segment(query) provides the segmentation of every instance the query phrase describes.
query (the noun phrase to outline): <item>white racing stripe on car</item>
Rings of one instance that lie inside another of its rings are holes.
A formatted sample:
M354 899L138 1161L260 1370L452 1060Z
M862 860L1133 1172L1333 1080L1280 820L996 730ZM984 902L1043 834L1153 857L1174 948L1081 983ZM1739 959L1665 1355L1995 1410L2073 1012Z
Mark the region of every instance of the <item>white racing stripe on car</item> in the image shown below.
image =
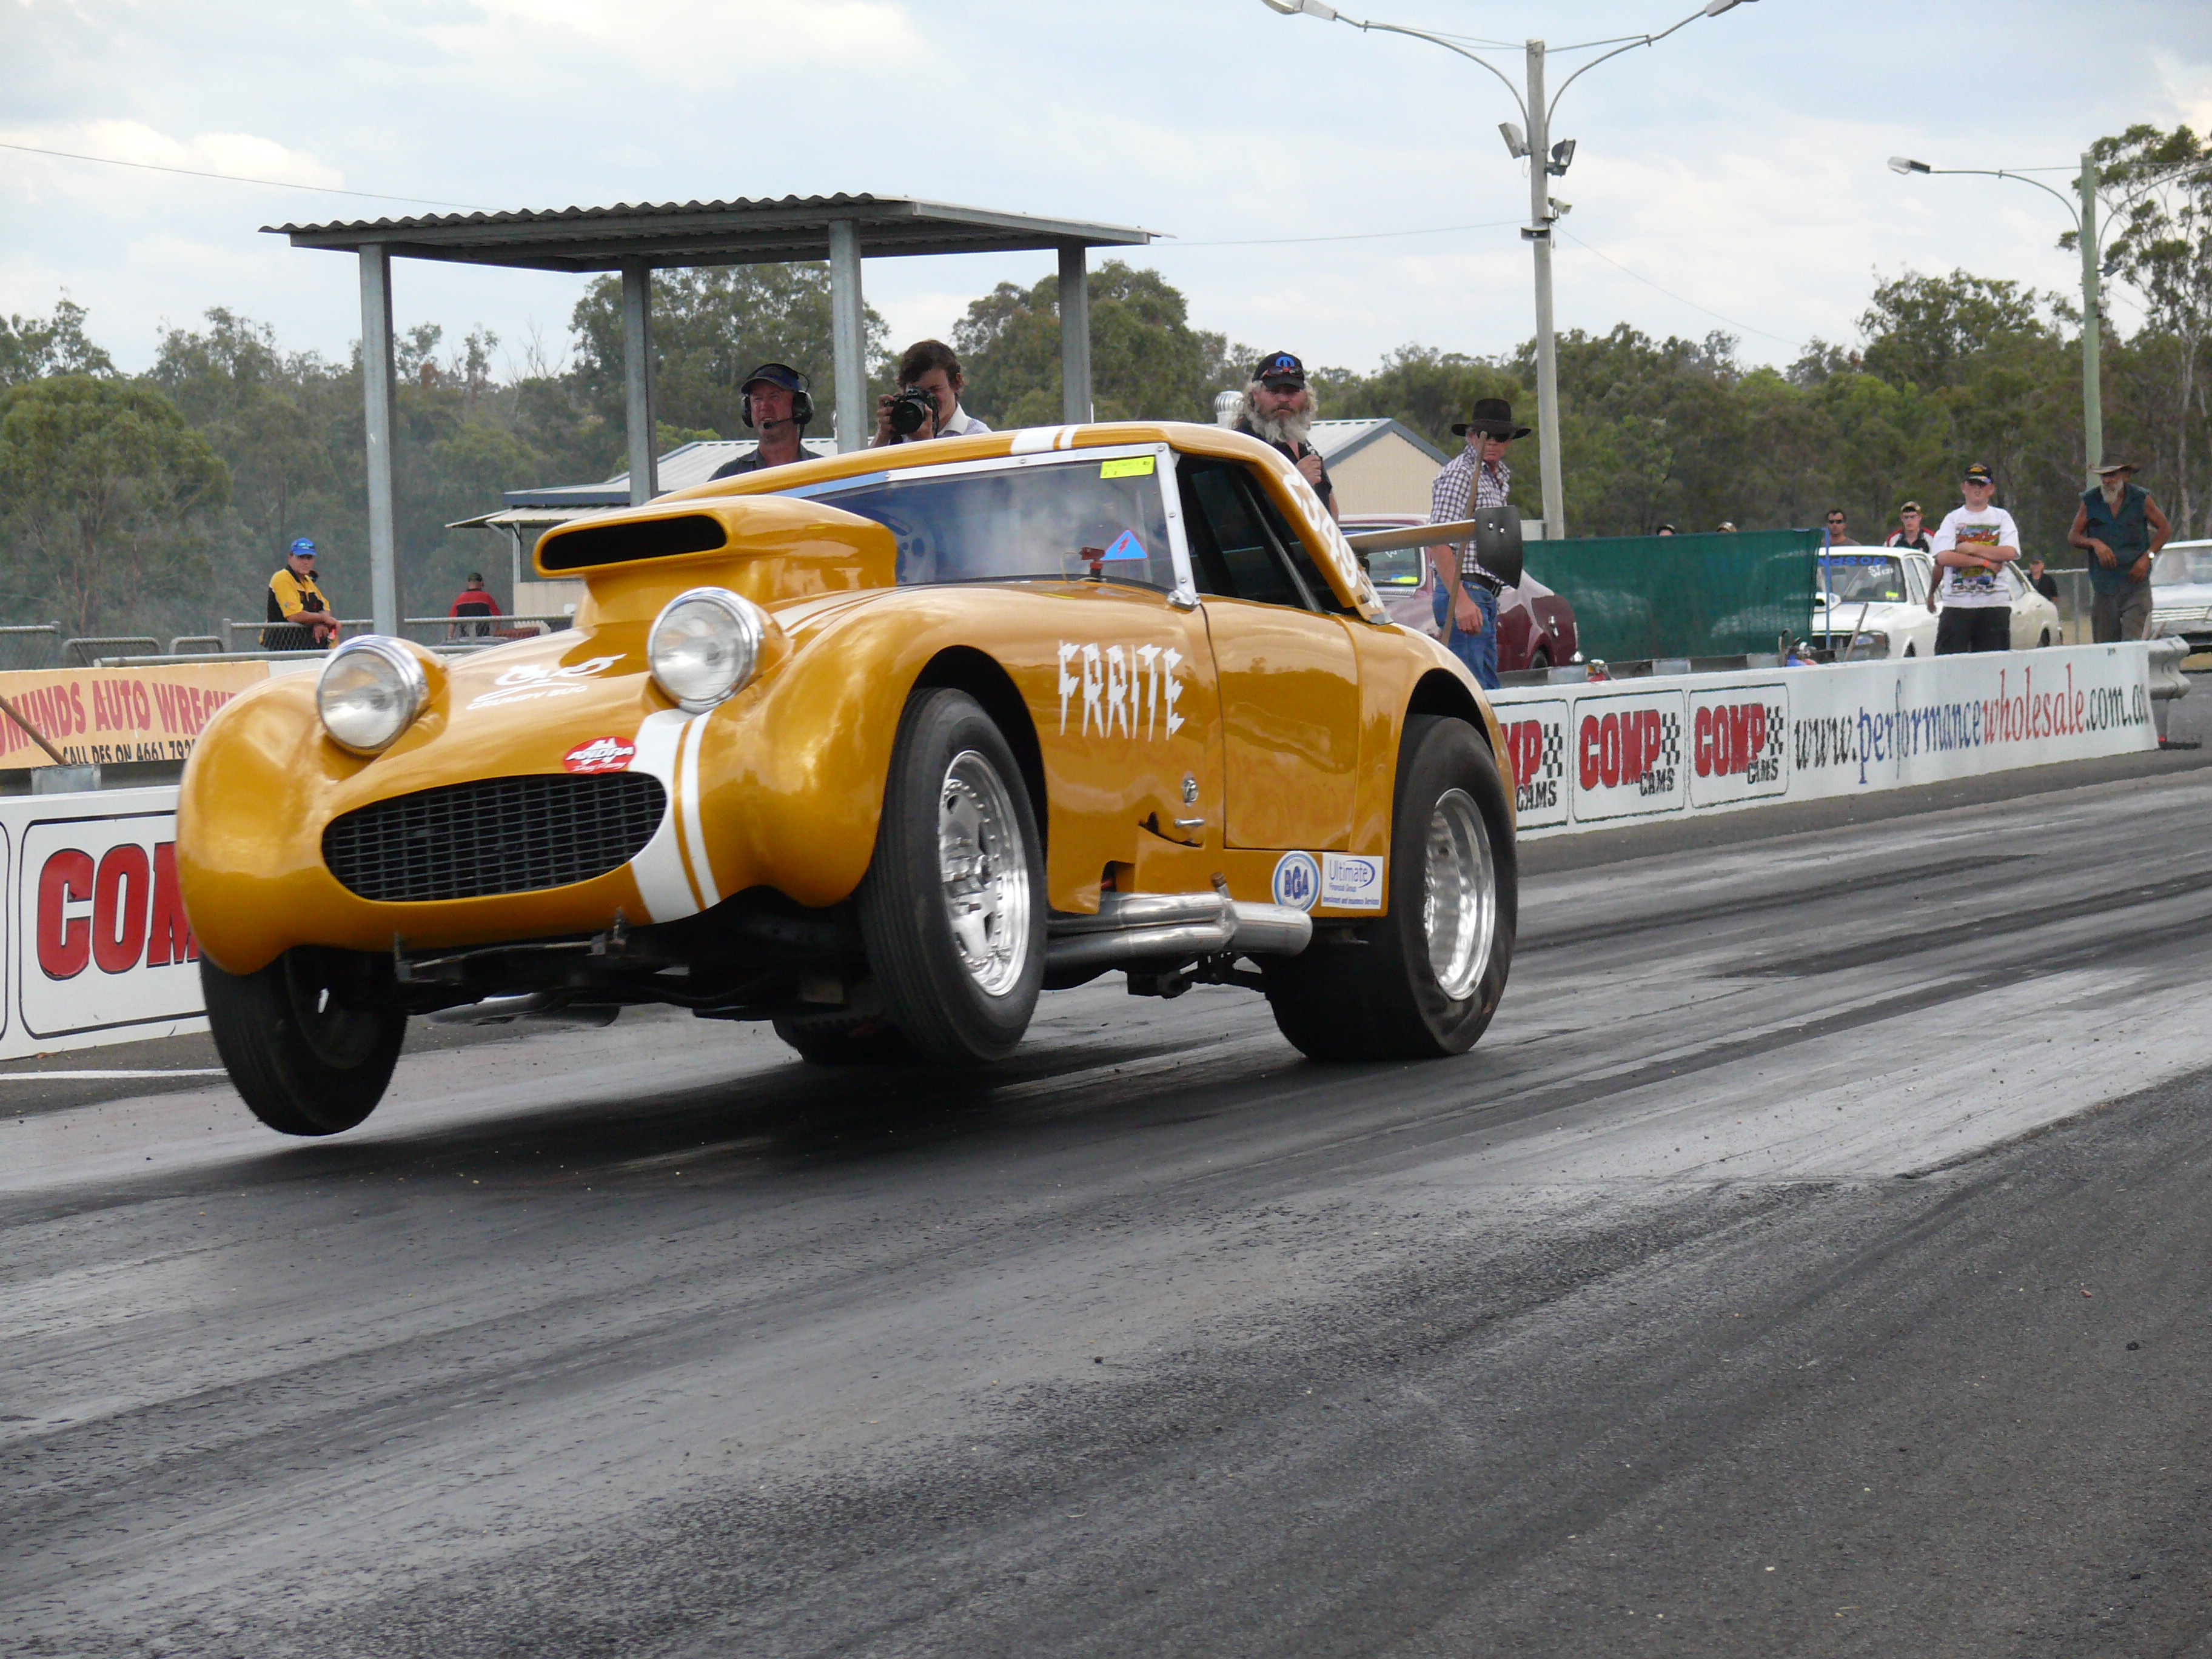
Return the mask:
M1036 453L1066 447L1074 430L1072 426L1059 426L1024 428L1014 434L1010 451L1012 454Z
M716 886L704 836L698 762L707 725L703 716L690 721L685 736L689 741L680 744L682 786L678 802L683 818L687 868L701 909L712 907L721 896Z
M629 863L650 921L661 923L692 915L702 908L686 867L678 835L678 819L684 807L679 783L680 752L693 718L672 709L649 714L638 727L631 769L659 778L668 794L668 807L654 836Z

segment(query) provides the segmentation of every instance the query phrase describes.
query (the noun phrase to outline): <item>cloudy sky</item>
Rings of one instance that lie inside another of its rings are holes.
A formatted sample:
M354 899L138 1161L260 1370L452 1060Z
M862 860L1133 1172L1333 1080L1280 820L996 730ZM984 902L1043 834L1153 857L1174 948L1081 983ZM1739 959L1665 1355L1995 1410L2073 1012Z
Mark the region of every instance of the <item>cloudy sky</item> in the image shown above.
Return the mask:
M1164 239L1141 255L1190 295L1194 321L1251 344L1363 369L1406 341L1485 354L1508 349L1533 330L1525 175L1496 132L1516 112L1498 80L1432 45L1268 11L1259 0L0 0L0 143L417 199L391 202L129 169L0 149L0 312L44 313L66 291L126 368L148 362L159 329L221 304L274 324L286 344L342 356L358 331L357 286L347 256L292 250L260 225L423 212L866 191L1144 226ZM1564 95L1553 135L1577 139L1557 273L1559 324L1602 331L1622 319L1656 335L1734 331L1747 360L1787 362L1810 336L1848 341L1875 273L1963 268L2057 289L2079 282L2057 203L2013 180L1895 177L1883 161L1901 152L1943 166L2069 168L2088 140L2136 122L2212 126L2212 5L2184 0L1753 0L1594 70ZM1553 83L1589 57L1557 47L1667 28L1690 0L1372 0L1347 13L1469 37L1551 41ZM564 353L575 279L406 262L397 276L399 319L495 329L516 365L533 337L548 360ZM1050 269L1046 256L870 261L867 293L899 340L948 331L971 296ZM1511 45L1489 55L1517 81L1522 53Z

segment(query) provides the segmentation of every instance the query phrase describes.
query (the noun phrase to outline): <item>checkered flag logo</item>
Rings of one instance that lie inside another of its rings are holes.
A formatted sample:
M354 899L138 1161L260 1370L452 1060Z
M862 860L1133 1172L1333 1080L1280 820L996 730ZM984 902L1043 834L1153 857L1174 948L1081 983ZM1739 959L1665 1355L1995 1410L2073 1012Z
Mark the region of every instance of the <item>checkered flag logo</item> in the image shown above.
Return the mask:
M1541 750L1538 776L1547 779L1558 779L1565 776L1565 731L1564 725L1547 725L1543 727Z
M1671 768L1680 766L1682 752L1681 732L1682 720L1680 714L1666 713L1661 716L1661 755L1664 766Z
M1779 762L1785 746L1786 712L1780 703L1770 703L1765 706L1765 742L1762 753L1762 757Z

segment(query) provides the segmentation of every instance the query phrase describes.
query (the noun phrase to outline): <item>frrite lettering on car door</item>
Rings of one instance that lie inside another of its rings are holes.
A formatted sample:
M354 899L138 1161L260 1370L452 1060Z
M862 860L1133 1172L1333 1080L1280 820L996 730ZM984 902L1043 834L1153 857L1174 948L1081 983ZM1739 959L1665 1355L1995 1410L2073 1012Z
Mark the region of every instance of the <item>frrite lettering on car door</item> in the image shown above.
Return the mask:
M1066 733L1072 716L1079 719L1079 735L1173 737L1185 721L1176 708L1185 689L1178 671L1187 659L1176 647L1149 643L1135 646L1061 641L1057 646L1059 731Z

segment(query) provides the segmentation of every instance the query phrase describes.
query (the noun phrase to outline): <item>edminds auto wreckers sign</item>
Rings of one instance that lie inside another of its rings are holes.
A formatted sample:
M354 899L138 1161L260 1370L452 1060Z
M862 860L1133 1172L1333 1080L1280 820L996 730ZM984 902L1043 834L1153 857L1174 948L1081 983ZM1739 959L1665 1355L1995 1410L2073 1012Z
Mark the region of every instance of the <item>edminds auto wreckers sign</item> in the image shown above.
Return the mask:
M1612 691L1577 696L1572 702L1569 761L1573 780L1571 816L1577 823L1622 819L1680 810L1687 797L1684 747L1685 694L1680 689Z
M0 844L5 844L9 1006L0 1012L0 1058L204 1028L198 951L175 878L173 789L149 789L15 799L0 814Z

